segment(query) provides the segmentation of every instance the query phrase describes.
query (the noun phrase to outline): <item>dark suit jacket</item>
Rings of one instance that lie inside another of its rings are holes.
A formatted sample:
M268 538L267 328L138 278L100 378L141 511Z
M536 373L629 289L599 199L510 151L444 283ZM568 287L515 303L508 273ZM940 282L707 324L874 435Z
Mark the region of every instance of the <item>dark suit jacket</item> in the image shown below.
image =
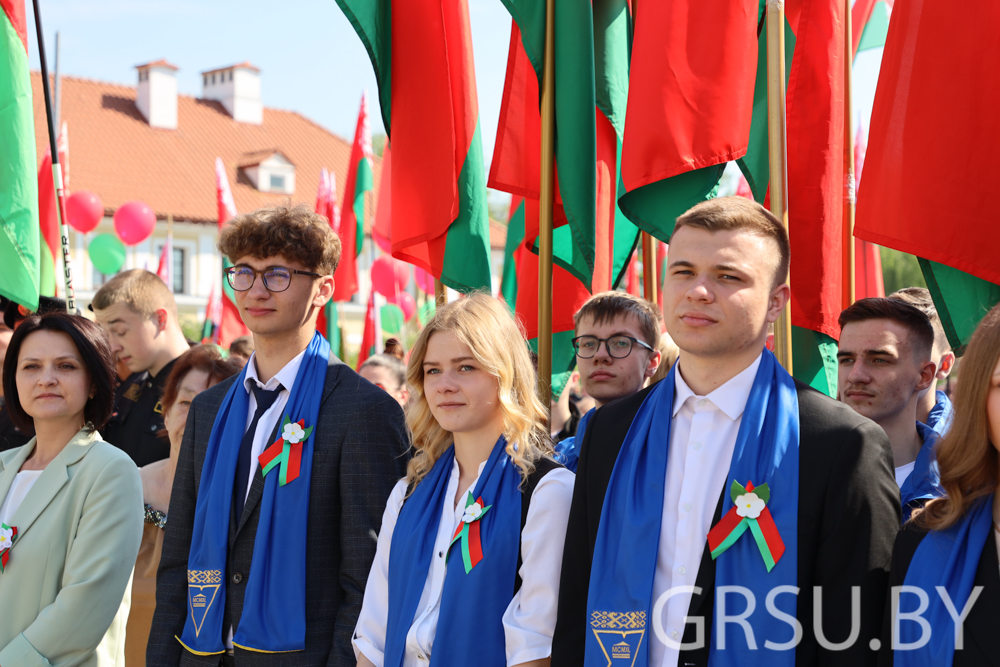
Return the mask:
M405 473L409 443L400 406L388 394L369 383L331 354L314 442L307 541L306 646L303 652L267 654L236 649L237 665L355 666L351 638L360 610L385 505L393 486ZM156 608L147 650L148 666L217 665L220 656L197 656L184 649L175 637L181 635L187 613L187 565L198 493L209 436L217 413L234 377L200 394L191 405L174 481L156 589ZM231 517L223 641L231 624L238 628L254 545L264 481L258 465L241 518Z
M800 474L798 536L798 584L797 615L805 635L796 650L796 665L874 665L877 654L869 648L869 640L880 635L892 544L900 522L900 498L893 471L893 460L889 441L882 428L843 405L797 382L800 417ZM583 664L586 635L589 631L587 604L591 564L605 495L617 457L635 415L651 388L612 403L594 413L583 442L565 545L552 657L552 667L576 667ZM706 542L696 582L704 594L693 598L688 616L705 618L705 648L681 653L679 665L707 665L711 639L716 569ZM823 629L828 642L844 642L851 633L851 586L861 587L860 637L851 649L833 653L820 648L813 631L813 586L822 586ZM759 647L766 640L783 641L789 626L777 620L784 634L779 637L755 637ZM712 492L719 499L712 525L720 520L723 488ZM695 625L688 624L682 642L695 642ZM650 623L647 628L648 641L658 641ZM757 600L757 613L766 613L763 600Z
M1000 619L1000 562L998 558L995 538L992 531L982 551L973 585L982 586L983 590L964 621L964 649L954 653L953 667L1000 667L1000 637L997 630ZM888 586L894 587L903 585L912 559L927 531L909 523L898 534L894 548ZM879 667L893 667L893 653L891 647L891 603L887 598L879 659ZM949 626L945 628L932 628L933 632L954 632L954 627ZM913 600L913 596L906 596L903 604ZM927 591L931 595L936 595L936 591ZM956 600L956 608L962 609Z

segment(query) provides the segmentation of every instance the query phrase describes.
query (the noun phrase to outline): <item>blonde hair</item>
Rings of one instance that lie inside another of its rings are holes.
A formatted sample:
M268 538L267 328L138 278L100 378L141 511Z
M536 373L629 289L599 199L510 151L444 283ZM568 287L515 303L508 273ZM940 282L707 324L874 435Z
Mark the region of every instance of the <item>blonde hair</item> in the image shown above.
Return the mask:
M407 467L407 481L411 489L422 480L453 441L452 434L441 427L431 412L424 391L424 360L429 340L435 333L448 331L470 348L479 365L497 380L499 401L502 413L508 454L520 470L523 482L533 472L536 460L552 454L552 444L546 429L547 411L536 392L536 375L524 336L505 304L485 293L478 292L441 307L420 334L412 349L407 371L407 381L411 388L411 405L407 411L407 424L410 431L414 454Z
M992 308L978 325L963 356L962 370L954 400L955 412L950 431L936 444L935 451L940 471L940 482L947 496L930 500L923 509L915 511L912 519L920 526L935 530L943 530L956 523L978 499L993 494L998 485L998 451L991 441L987 405L994 370L1000 358L1000 305Z
M165 309L176 322L178 314L176 302L169 288L155 273L142 269L133 269L117 274L101 287L94 296L92 305L95 310L103 310L117 303L125 303L130 310L148 319L159 309Z

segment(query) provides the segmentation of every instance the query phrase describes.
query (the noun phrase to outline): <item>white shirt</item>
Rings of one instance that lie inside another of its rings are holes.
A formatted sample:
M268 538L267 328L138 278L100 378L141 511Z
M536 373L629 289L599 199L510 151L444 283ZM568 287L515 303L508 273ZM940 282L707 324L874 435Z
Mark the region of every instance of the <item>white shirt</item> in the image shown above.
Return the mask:
M290 396L290 393L305 353L304 349L266 383L261 382L256 372L255 352L252 353L247 363L247 371L244 382L245 391L249 394L249 404L244 433L251 423L257 407L256 397L250 388L251 381L261 388L270 391L276 389L279 383L283 387L271 407L263 414L258 422L252 444L249 474L246 486L245 500L249 493L258 465L258 458L272 442L267 442L279 421ZM231 625L226 641L227 650L232 651L233 629Z
M575 475L560 467L547 473L535 488L521 536L522 567L519 572L523 584L508 606L503 617L507 665L514 665L549 657L556 618L560 569ZM407 633L403 667L426 667L429 663L437 627L447 566L445 562L450 541L464 513L465 502L453 503L459 484L459 465L455 461L446 491L430 566L414 620ZM383 667L388 609L388 568L391 540L407 486L405 479L397 483L388 500L377 545L377 551L365 590L363 605L353 639L356 658L361 652L377 667ZM478 482L478 478L460 496L465 498ZM462 559L452 559L458 567L462 567Z
M659 598L674 586L694 586L720 493L731 482L727 478L742 416L761 360L759 356L749 367L706 396L696 396L681 376L679 365L676 378L658 556L653 585L653 607ZM690 606L691 595L679 594L669 598L661 617L651 621L660 624L669 638L678 643L682 641L685 628L684 622ZM674 667L678 664L679 650L664 645L651 630L650 667Z
M43 471L41 470L32 470L30 471L21 471L17 473L7 495L0 506L0 523L12 526L12 519L29 491L35 483Z
M898 486L901 488L906 480L913 471L915 466L915 460L909 463L895 468L895 478Z

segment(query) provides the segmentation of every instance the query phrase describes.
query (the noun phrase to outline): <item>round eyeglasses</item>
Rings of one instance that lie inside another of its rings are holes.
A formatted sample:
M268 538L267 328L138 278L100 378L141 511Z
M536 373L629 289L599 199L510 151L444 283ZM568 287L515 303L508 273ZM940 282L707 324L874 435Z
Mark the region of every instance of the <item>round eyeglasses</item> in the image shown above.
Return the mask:
M635 344L652 352L653 348L644 342L630 336L618 335L605 339L585 335L572 339L572 344L578 357L585 359L593 358L598 353L601 343L605 344L608 353L612 358L621 359L629 356Z
M322 277L321 274L275 266L258 271L247 265L238 265L226 269L226 276L231 287L237 291L247 291L252 287L258 274L262 277L264 287L271 292L281 292L287 290L290 284L292 275L297 274L315 277Z

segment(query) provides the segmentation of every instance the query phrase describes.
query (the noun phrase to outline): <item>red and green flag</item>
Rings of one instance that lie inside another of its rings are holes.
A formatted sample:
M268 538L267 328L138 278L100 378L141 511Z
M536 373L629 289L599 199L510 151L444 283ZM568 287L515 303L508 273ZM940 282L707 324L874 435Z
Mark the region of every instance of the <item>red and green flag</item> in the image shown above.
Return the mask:
M377 354L380 352L381 336L380 313L376 303L376 299L375 290L370 290L361 345L356 366L356 370L360 370L361 366L368 358Z
M590 296L590 292L575 276L555 263L553 269L552 352L552 392L554 396L560 395L576 362L572 341L575 334L574 315ZM523 326L531 349L537 353L538 347L538 274L539 258L521 238L521 242L516 240L516 247L510 260L516 265L516 280L502 285L502 294L509 304L514 301L513 311ZM508 242L517 231L533 224L537 230L539 207L539 201L514 197L511 206L511 221L508 227Z
M980 319L1000 298L1000 268L995 253L1000 237L988 184L998 180L996 163L988 148L1000 140L1000 128L992 115L1000 102L1000 82L994 72L1000 49L994 33L1000 17L1000 5L987 0L964 3L959 13L952 5L936 3L901 3L893 9L872 113L863 187L859 191L855 234L865 240L917 256L949 341L960 355Z
M590 3L555 1L555 162L556 184L552 259L595 292L606 291L621 281L638 238L638 229L623 215L617 201L620 187L621 149L629 84L629 49L630 19L627 0L595 0ZM542 79L545 19L543 6L524 0L503 0L513 18L506 79L489 183L494 188L535 200L540 197L540 133L539 92ZM531 248L537 253L537 227L527 230Z
M32 104L32 91L28 60L26 14L24 0L0 0L3 15L0 40L0 127L4 135L0 150L0 260L0 294L33 310L37 309L39 298L40 268L43 253L40 247L38 183L36 176L37 159Z
M622 209L640 228L665 241L669 240L676 218L692 206L714 196L727 162L744 157L754 111L754 89L758 58L757 27L759 15L759 0L663 0L639 3L636 15L627 116L622 154Z
M216 307L218 314L218 329L212 333L211 339L227 349L234 338L250 334L243 322L235 302L235 292L225 277L220 277L221 282L219 303ZM216 157L216 185L218 220L218 227L220 234L227 222L237 215L237 211L225 169L220 157ZM224 270L232 266L228 258L223 257L223 266ZM206 322L210 319L206 313Z
M852 37L854 57L859 53L866 50L884 46L888 32L889 18L895 0L856 0L852 8Z
M47 150L38 172L38 207L40 228L39 281L40 295L52 297L56 295L56 272L58 253L61 249L56 196L53 177L51 152Z
M334 276L335 285L332 301L349 301L358 290L358 281L357 258L361 251L364 238L365 204L365 194L373 189L373 158L370 128L368 114L367 93L363 93L349 162L343 202L340 210L341 216L339 234L342 246L340 261Z
M405 2L362 0L336 0L368 50L379 85L379 97L385 129L391 139L393 167L391 190L393 210L407 212L391 221L392 255L426 270L448 286L464 292L491 287L488 215L484 164L467 0L442 3L429 0L409 0Z

